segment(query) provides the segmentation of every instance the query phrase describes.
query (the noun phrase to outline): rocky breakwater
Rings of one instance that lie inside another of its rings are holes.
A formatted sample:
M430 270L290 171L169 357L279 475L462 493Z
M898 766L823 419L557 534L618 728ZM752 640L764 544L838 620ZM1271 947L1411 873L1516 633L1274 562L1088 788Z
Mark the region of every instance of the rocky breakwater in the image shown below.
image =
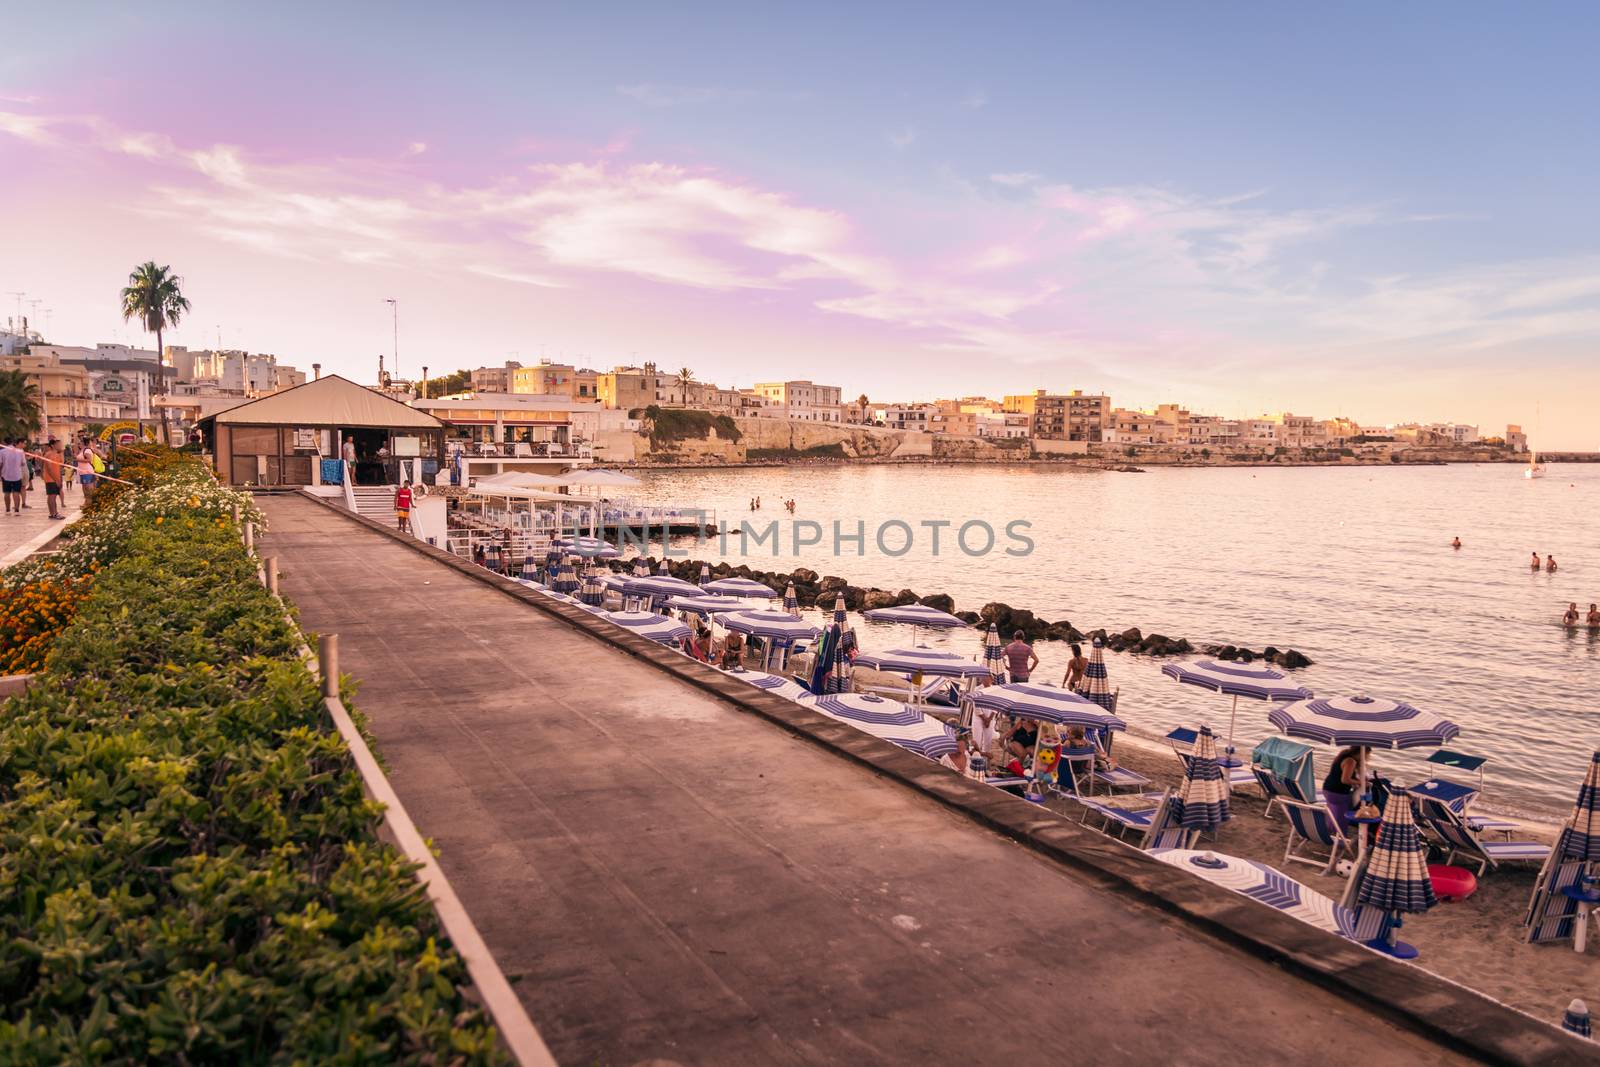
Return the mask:
M719 562L709 566L713 578L737 576L757 581L782 594L792 582L801 605L831 609L841 594L848 610L858 611L920 603L952 614L978 628L993 624L1005 639L1020 630L1030 640L1081 642L1098 639L1110 650L1154 657L1201 654L1218 659L1246 663L1263 660L1281 668L1296 669L1311 665L1312 660L1297 650L1269 645L1258 651L1237 644L1208 642L1197 645L1185 638L1144 632L1138 627L1116 630L1104 627L1082 630L1067 619L1044 620L1028 609L999 602L986 603L979 611L957 611L954 598L944 593L919 594L908 588L894 590L857 586L840 576L822 575L805 567L789 571L764 571L745 564ZM692 582L699 580L702 560L672 560L668 564L671 575Z

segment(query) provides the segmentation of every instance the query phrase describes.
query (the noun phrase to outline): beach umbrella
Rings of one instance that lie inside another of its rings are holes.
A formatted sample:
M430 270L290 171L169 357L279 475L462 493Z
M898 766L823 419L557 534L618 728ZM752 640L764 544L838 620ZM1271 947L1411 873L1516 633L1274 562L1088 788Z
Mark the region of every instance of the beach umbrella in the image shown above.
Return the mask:
M702 588L710 581L710 569L708 563L702 562L700 569L698 583Z
M1234 662L1212 659L1204 659L1183 663L1170 663L1162 667L1162 672L1181 683L1195 685L1233 697L1226 747L1227 764L1233 767L1234 739L1239 698L1276 701L1291 701L1309 699L1314 695L1311 690L1291 684L1285 675L1263 664Z
M622 552L614 546L599 538L583 536L560 539L556 544L573 553L586 558L607 559L621 558Z
M696 596L700 594L700 589L692 583L667 575L647 575L640 577L630 577L624 581L624 591L626 595L633 596L671 597L676 596Z
M1126 726L1124 721L1108 713L1099 705L1080 695L1064 689L1032 683L1010 683L974 689L967 698L976 707L1001 712L1016 718L1026 718L1063 725L1076 725L1091 729L1125 730Z
M918 674L938 677L971 678L987 676L989 672L985 666L958 654L919 648L906 649L892 649L881 652L861 652L854 658L854 665L893 673Z
M584 604L597 607L602 605L604 600L605 586L602 573L598 567L591 563L585 570L579 592L579 598Z
M669 562L664 556L657 565L656 574L662 576L670 576Z
M996 626L991 623L984 637L983 646L983 663L995 680L1000 680L1004 678L1006 669L1003 648Z
M545 584L553 583L557 576L564 554L563 550L558 543L552 542L546 552L542 569L542 577Z
M554 591L570 595L578 591L580 585L572 559L572 558L563 559L555 581L551 584Z
M740 598L710 594L686 595L671 596L666 602L666 606L675 610L692 612L699 615L708 617L722 612L745 610L750 606L748 601Z
M1575 999L1570 1002L1561 1023L1561 1028L1589 1039L1592 1035L1590 1014L1585 1002L1581 999Z
M775 599L782 595L763 583L746 578L734 576L704 583L702 587L705 591L719 594L746 597Z
M829 692L848 692L850 688L849 670L851 662L845 647L845 635L850 632L847 617L847 610L843 592L836 594L832 623L840 638L835 644L831 654L830 670L824 686Z
M1372 947L1406 957L1414 956L1415 950L1406 951L1394 940L1393 931L1399 928L1402 915L1427 912L1438 903L1428 871L1426 852L1415 824L1409 797L1403 790L1395 789L1388 794L1375 844L1365 857L1355 898L1358 904L1385 912L1390 916Z
M520 570L520 579L536 582L539 576L539 569L533 553L526 553L523 558Z
M812 640L820 632L818 627L804 622L785 612L769 610L746 610L719 614L716 620L729 630L779 643L791 643L797 640Z
M1332 899L1286 876L1272 866L1239 857L1214 852L1172 848L1155 848L1148 853L1154 858L1236 893L1241 894L1327 932L1349 938L1355 935L1351 912Z
M1600 750L1593 755L1571 816L1562 826L1556 844L1540 870L1524 921L1529 943L1571 938L1579 952L1586 946L1588 909L1596 902L1590 874L1591 865L1600 860Z
M652 612L640 611L623 611L619 612L600 612L600 617L637 635L659 643L675 646L690 635L690 628L680 622Z
M1202 726L1193 753L1186 759L1183 784L1173 801L1177 811L1176 823L1191 831L1190 842L1202 831L1214 831L1231 817L1228 786L1217 760L1214 736L1209 728Z
M725 672L730 677L795 701L810 697L812 694L801 685L791 679L765 672L740 669Z
M1581 787L1573 813L1563 829L1556 851L1564 857L1591 862L1600 861L1600 750L1593 753L1587 775Z
M919 627L939 628L956 628L968 626L964 621L944 611L922 604L908 604L863 611L863 617L870 621L907 624L913 626L913 644L917 643Z
M651 574L649 562L645 556L635 557L632 573L634 577L647 577Z
M1285 734L1332 745L1403 749L1417 747L1437 747L1454 739L1461 732L1457 725L1437 715L1422 711L1408 704L1385 698L1357 696L1307 699L1273 708L1268 715L1269 721Z
M1103 642L1097 638L1093 643L1090 659L1085 669L1085 680L1082 692L1086 698L1112 712L1116 710L1117 696L1111 690L1103 653Z
M801 614L794 583L790 582L787 586L783 599L782 609L798 619Z
M845 722L867 733L932 759L957 752L958 747L957 736L952 728L928 716L913 706L875 696L855 693L842 693L803 698L799 702L835 719Z

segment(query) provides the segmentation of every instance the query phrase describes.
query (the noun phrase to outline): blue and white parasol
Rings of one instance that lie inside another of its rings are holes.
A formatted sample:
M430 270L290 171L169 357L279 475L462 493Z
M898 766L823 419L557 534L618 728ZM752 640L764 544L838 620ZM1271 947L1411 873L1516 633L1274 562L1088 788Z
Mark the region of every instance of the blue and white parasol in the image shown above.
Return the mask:
M746 610L719 614L716 620L729 630L779 643L792 643L798 640L812 640L820 632L818 627L804 622L785 612L769 610Z
M598 616L637 635L662 644L676 645L689 636L690 629L680 622L651 612L637 611L603 612Z
M556 540L555 544L564 550L586 558L597 559L610 559L621 558L621 551L600 538L581 536Z
M1108 674L1104 660L1103 642L1097 638L1093 643L1089 661L1085 668L1083 694L1086 698L1103 707L1108 711L1115 712L1117 704L1117 694L1113 693L1110 687Z
M783 597L782 609L798 619L801 614L794 583L789 582Z
M1285 734L1329 744L1401 749L1417 747L1437 747L1454 739L1461 732L1457 725L1439 716L1391 699L1357 696L1304 700L1274 708L1268 714L1269 721Z
M570 557L563 560L552 587L554 591L570 595L576 593L580 586L573 561Z
M709 564L702 562L699 573L698 584L703 588L710 579L710 571Z
M1176 811L1176 823L1191 831L1190 842L1201 832L1213 832L1231 817L1228 784L1218 763L1214 736L1209 728L1202 726L1193 752L1185 761L1185 772L1182 787L1172 802Z
M734 576L715 580L704 583L702 587L706 592L735 596L770 599L777 599L781 594L762 583L746 578Z
M1122 720L1106 712L1100 705L1068 690L1032 683L1011 683L974 689L967 698L974 706L1003 713L1016 718L1025 718L1065 725L1077 725L1095 729L1124 730L1127 726Z
M1239 698L1279 701L1291 701L1309 699L1314 695L1311 690L1291 684L1285 675L1263 664L1234 662L1212 659L1202 659L1185 663L1170 663L1162 667L1162 672L1182 683L1200 686L1233 697L1226 747L1226 762L1230 767L1238 764L1233 758L1235 729Z
M845 722L865 732L932 759L957 752L958 740L952 728L926 715L913 706L871 695L851 693L842 693L805 698L799 702L835 719Z
M991 623L984 637L982 661L994 680L998 682L1005 678L1006 665L1003 648L996 626Z
M803 686L791 679L765 672L740 669L724 672L730 677L795 701L811 697L811 693Z
M586 569L581 582L579 593L579 598L584 604L597 607L603 605L605 592L604 573L592 562Z
M1576 947L1578 933L1587 934L1587 910L1600 901L1592 871L1595 863L1600 861L1600 751L1595 751L1571 816L1563 825L1554 848L1540 870L1524 921L1528 942L1535 943L1572 938Z
M970 678L986 677L989 672L987 667L959 654L920 648L887 650L882 652L860 652L854 659L854 665L888 672L906 674L919 674L936 677Z
M1409 797L1403 790L1395 789L1388 794L1375 844L1364 859L1362 869L1357 872L1358 884L1355 900L1359 906L1374 908L1388 914L1378 936L1369 946L1406 958L1415 957L1415 950L1396 941L1393 933L1401 924L1400 915L1426 912L1438 903L1428 871L1426 852L1415 824Z
M709 594L679 595L670 597L666 602L666 606L675 610L692 612L699 615L707 617L724 612L746 610L751 606L748 601L741 598Z
M897 606L872 609L863 612L863 618L873 622L899 623L913 626L912 641L917 644L918 629L922 627L937 628L959 628L969 625L951 614L924 604L909 604Z

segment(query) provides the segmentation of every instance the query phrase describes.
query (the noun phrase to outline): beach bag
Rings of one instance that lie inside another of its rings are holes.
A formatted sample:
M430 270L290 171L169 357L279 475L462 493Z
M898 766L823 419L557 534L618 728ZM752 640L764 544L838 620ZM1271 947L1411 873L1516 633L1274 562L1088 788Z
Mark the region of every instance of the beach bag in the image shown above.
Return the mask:
M104 473L106 469L105 464L97 453L91 452L90 457L91 466L96 474Z

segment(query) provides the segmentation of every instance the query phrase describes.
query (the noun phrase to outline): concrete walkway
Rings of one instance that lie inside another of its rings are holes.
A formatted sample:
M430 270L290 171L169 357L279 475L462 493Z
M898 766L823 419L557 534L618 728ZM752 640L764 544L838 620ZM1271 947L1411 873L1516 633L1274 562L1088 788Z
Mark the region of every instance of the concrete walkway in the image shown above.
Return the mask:
M271 526L262 551L280 556L282 586L309 631L339 633L344 669L361 683L354 705L366 714L392 781L422 832L435 840L444 869L560 1062L575 1064L988 1064L1036 1059L1074 1063L1459 1063L1453 1055L1322 989L1211 939L1180 920L1105 890L911 791L778 728L307 499L260 497Z
M82 491L76 485L70 486L62 508L65 519L53 520L49 517L43 479L35 477L33 490L27 493L26 501L29 506L18 514L0 514L0 567L8 566L25 558L52 539L61 529L78 517L82 502Z

